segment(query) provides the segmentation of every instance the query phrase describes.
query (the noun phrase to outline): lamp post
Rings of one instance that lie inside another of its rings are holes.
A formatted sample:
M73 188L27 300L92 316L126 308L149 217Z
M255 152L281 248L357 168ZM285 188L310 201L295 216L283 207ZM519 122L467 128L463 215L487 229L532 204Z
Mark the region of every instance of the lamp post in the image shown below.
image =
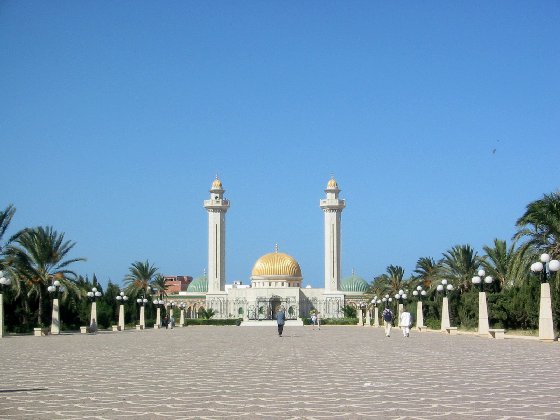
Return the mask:
M125 331L125 316L124 303L128 300L128 296L125 295L123 291L121 291L119 295L116 296L116 299L119 304L119 316L118 325L121 331Z
M145 297L144 295L143 297L136 300L137 302L140 306L140 323L139 325L140 329L145 329L145 305L148 301Z
M442 279L441 283L437 287L437 292L443 292L444 295L442 305L441 331L446 331L446 329L450 328L449 308L448 303L447 292L453 290L453 286L445 279Z
M9 277L5 277L3 271L0 271L0 338L4 336L4 320L3 299L3 295L4 289L9 287L11 284L11 280Z
M375 295L372 300L371 303L373 305L374 309L374 327L378 327L380 326L379 322L378 305L383 301L380 299Z
M60 334L60 316L59 299L65 290L65 289L61 284L60 280L55 280L52 285L48 286L47 291L53 295L52 323L51 324L51 334L56 335Z
M423 320L423 304L421 298L426 296L427 292L419 285L413 292L413 296L417 297L418 299L417 303L416 326L419 331L425 331L426 328L425 328Z
M159 299L155 299L154 298L153 303L156 307L156 322L154 326L155 329L160 329L161 327L161 309L163 306L165 302L163 300Z
M477 275L472 278L472 283L475 285L480 285L479 298L479 304L478 335L482 335L486 336L489 335L489 325L487 303L486 293L484 291L484 284L490 284L493 282L493 278L490 276L486 276L485 270L481 269L477 271Z
M548 281L553 272L557 272L560 268L560 261L556 260L552 260L549 254L543 253L540 257L540 261L536 262L531 265L531 269L535 274L540 272L541 282L539 316L539 339L542 341L554 341L556 337L555 336L552 314L550 287Z
M176 306L175 302L171 301L170 300L167 304L167 305L169 308L168 313L168 317L169 327L172 328L174 327L174 317L173 319L174 313L174 309L172 309Z
M363 309L365 306L364 302L362 301L358 303L358 321L357 325L362 326L363 326Z
M395 299L398 303L398 316L399 328L400 326L400 317L403 311L404 307L404 300L406 300L407 296L407 295L404 290L400 289L395 295Z
M185 311L186 307L185 303L181 303L180 305L179 303L180 313L180 318L179 327L183 327L184 326L185 318Z
M392 298L387 294L381 299L384 305L384 308L388 308L386 307L389 306L392 301Z
M96 302L99 297L101 297L102 293L95 287L92 287L91 291L87 292L87 296L90 301L92 302L90 314L90 326L92 326L96 327L97 325L97 315Z

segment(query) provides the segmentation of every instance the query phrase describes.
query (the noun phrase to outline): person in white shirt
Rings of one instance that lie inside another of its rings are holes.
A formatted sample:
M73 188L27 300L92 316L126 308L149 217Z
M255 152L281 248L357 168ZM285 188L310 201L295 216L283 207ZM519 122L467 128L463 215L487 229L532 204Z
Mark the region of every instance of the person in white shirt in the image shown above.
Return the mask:
M410 312L409 313L406 309L401 313L400 317L399 322L403 332L403 336L405 337L409 337L410 327L412 323L412 318Z

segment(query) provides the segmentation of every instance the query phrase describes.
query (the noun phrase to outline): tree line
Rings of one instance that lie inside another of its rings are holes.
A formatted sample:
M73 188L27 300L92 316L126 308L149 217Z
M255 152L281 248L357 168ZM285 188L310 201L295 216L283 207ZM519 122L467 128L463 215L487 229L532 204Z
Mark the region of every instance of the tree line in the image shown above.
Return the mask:
M412 274L406 278L404 269L398 265L389 265L385 273L375 276L369 287L368 295L381 297L387 295L392 297L400 290L409 291L405 305L414 313L415 303L411 293L420 285L427 293L423 298L427 326L438 327L441 305L436 286L445 278L455 287L449 295L451 320L454 325L470 328L477 326L478 313L478 293L471 280L479 268L483 268L495 281L487 286L489 319L492 326L513 329L537 329L540 291L540 279L529 271L531 263L537 261L540 254L547 253L557 260L560 256L560 192L554 192L528 204L524 213L516 222L517 231L509 243L504 239L494 239L492 245L484 246L481 255L468 244L456 245L444 252L440 258L420 257ZM110 281L104 289L94 274L90 280L71 269L85 258L70 256L76 243L65 239L65 235L48 226L25 228L8 237L9 225L17 210L12 204L0 212L0 270L13 281L9 287L3 287L6 330L14 332L30 332L33 327L50 325L52 304L47 288L57 279L64 289L60 304L62 329L76 329L88 323L90 303L87 294L94 286L103 294L97 301L97 323L102 328L107 328L118 320L117 296L122 288ZM125 306L126 323L136 323L139 313L137 300L154 296L166 297L165 280L156 267L147 260L132 263L124 280L124 290L129 299ZM553 303L553 315L558 329L560 318L560 281L557 273L550 278ZM146 305L146 319L149 324L155 320L155 307Z
M553 259L560 258L560 192L554 192L528 204L524 213L516 222L517 231L509 243L504 239L494 239L491 245L484 246L481 255L468 244L456 245L444 252L437 260L432 257L422 257L418 259L413 274L406 278L404 269L398 265L388 265L386 272L374 277L367 293L381 297L388 295L392 298L400 290L409 291L405 304L413 315L418 297L413 297L412 293L419 286L427 292L423 300L425 322L428 327L439 328L442 294L437 292L437 285L445 278L453 287L453 291L448 294L451 321L453 325L469 328L476 328L478 321L478 287L472 284L472 279L481 268L494 280L491 284L484 284L484 289L487 293L489 318L490 325L496 328L519 329L538 329L540 286L540 277L529 270L533 262L538 261L541 254L546 253ZM560 327L560 281L558 273L553 273L550 279L553 307L553 316L556 328Z

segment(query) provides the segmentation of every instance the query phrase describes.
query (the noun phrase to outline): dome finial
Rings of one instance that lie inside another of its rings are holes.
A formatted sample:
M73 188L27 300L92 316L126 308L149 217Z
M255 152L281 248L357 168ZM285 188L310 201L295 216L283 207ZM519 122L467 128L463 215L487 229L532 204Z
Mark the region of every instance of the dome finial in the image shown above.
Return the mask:
M278 245L279 244L275 243L275 248L274 246L275 252L276 253L278 253L279 249Z
M355 270L356 269L352 268L352 276L356 275L355 274Z

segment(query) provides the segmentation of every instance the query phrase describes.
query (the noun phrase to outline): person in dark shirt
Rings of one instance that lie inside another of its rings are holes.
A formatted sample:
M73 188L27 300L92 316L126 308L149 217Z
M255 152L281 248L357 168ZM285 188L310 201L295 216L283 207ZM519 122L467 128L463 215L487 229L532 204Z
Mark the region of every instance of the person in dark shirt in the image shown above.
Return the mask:
M285 314L284 309L282 306L277 314L278 333L281 338L282 336L283 330L285 322Z

